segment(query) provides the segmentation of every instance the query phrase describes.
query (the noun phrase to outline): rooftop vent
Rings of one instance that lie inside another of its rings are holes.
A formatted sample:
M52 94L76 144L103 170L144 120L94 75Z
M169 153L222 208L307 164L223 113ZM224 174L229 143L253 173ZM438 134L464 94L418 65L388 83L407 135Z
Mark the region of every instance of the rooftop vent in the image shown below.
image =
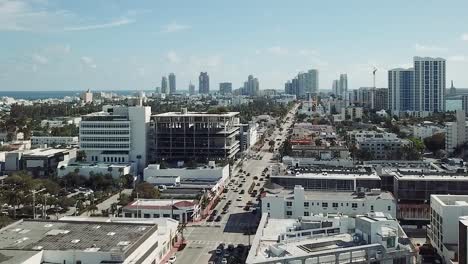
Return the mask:
M31 249L36 250L42 250L43 248L43 246L35 246Z
M49 228L53 226L53 224L45 224L44 227Z
M92 228L97 229L98 229L102 226L99 225L97 225Z
M120 241L120 243L119 241L117 245L120 246L127 246L131 243L128 241Z
M115 232L110 232L106 234L109 236L114 236L115 234Z
M71 241L71 243L76 244L81 241L79 240L81 239L75 239Z

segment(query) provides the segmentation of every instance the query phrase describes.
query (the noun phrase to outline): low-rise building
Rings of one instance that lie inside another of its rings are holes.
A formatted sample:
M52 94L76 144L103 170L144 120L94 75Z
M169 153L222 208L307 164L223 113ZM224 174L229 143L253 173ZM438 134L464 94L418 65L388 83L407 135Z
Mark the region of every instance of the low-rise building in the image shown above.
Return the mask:
M295 219L274 219L267 214L263 214L249 252L246 263L251 264L284 263L386 263L416 263L416 250L396 220L387 214L376 212L353 218L341 215L317 215Z
M412 132L413 136L413 137L418 138L422 140L428 137L430 137L436 134L441 133L445 133L445 129L434 124L434 123L427 121L426 121L421 124L419 124L412 126L413 130Z
M392 194L388 192L384 192L379 189L374 189L369 192L338 192L316 191L305 191L302 186L295 186L294 190L276 189L266 189L266 196L262 198L262 213L268 213L271 218L297 218L317 214L340 213L352 216L361 215L370 212L384 212L396 218L396 203Z
M457 259L459 234L459 217L468 215L468 195L431 195L430 203L431 211L431 215L430 224L427 229L428 236L432 245L437 251L440 256L444 259L445 263L453 263L450 261ZM464 249L466 252L466 243ZM467 262L458 262L462 264ZM466 229L465 231L465 237L466 235Z
M355 132L353 131L348 134L352 142L355 142L358 149L367 151L372 155L372 159L391 159L395 160L401 157L401 151L404 146L407 146L413 144L410 140L398 138L396 134L392 133L381 133L374 131L363 131Z
M59 164L59 168L57 172L58 177L62 177L70 173L77 173L82 176L87 177L91 175L101 174L103 175L110 174L114 179L118 179L121 176L134 173L134 169L131 165L127 164L120 164L98 163L91 163L81 162L77 163L73 162L64 162Z
M181 223L185 223L193 221L194 219L198 219L200 212L200 207L195 200L186 200L164 199L139 199L122 208L122 213L124 217L129 218L170 218L178 221Z
M155 185L159 185L158 182L161 181L157 178L172 176L179 177L179 181L181 184L188 183L200 182L209 181L209 182L222 180L222 179L226 180L229 175L229 165L222 166L218 166L213 162L211 162L207 165L198 167L190 168L186 167L178 168L163 168L158 164L151 164L147 166L144 170L144 180Z
M345 108L342 108L341 111L341 119L344 120L349 120L362 119L363 115L363 108L361 107L349 107Z
M161 262L176 239L177 231L177 223L170 219L166 219L162 222L122 219L110 219L98 220L93 218L84 220L80 219L54 221L48 220L20 220L0 230L0 255L2 263L29 264L54 263L96 264L103 263L137 263L148 264Z
M447 122L445 126L446 133L445 140L445 147L446 151L450 153L454 151L456 147L463 145L464 143L468 142L468 122L466 119L465 112L457 109L456 114L456 122Z
M49 146L53 146L58 145L67 146L78 145L78 137L57 136L32 136L31 139L31 145L34 146L45 146L43 145Z

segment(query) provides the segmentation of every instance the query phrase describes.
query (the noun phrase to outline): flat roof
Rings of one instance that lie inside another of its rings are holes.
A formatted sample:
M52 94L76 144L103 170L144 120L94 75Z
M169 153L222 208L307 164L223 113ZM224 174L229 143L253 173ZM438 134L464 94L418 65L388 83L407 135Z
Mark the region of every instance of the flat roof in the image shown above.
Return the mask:
M0 230L0 249L21 250L73 250L111 252L118 252L122 253L126 252L133 246L146 234L155 232L158 226L153 224L131 223L113 223L89 221L73 221L29 220L22 220Z
M34 149L23 153L25 154L22 155L27 156L35 156L39 157L44 156L53 156L53 155L65 152L69 152L71 150L67 149L57 149L50 148L46 149Z
M448 206L459 206L468 207L468 195L440 195L434 194L430 197L437 200L442 204Z
M124 209L171 209L173 206L175 209L182 208L192 208L196 204L194 200L185 200L165 199L140 199L135 201L124 207Z
M389 192L382 191L374 193L370 192L366 192L364 197L358 197L355 192L336 192L318 191L314 191L304 190L305 199L310 200L327 200L334 201L338 200L349 201L357 201L380 200L394 200L393 195ZM292 198L294 194L294 191L289 189L282 189L278 191L269 189L266 189L267 193L266 196L283 196L287 197L289 196Z
M40 253L39 251L35 251L15 250L0 250L0 263L3 264L15 264L22 263L35 255Z
M239 112L231 112L217 113L197 112L189 112L185 113L179 112L168 112L164 113L153 115L155 117L182 117L186 116L201 117L233 117L239 114Z
M376 173L370 174L346 173L333 173L327 172L329 173L304 173L296 175L273 175L270 177L275 178L282 178L303 179L332 179L337 180L335 179L348 180L361 179L376 180L380 180L380 178Z

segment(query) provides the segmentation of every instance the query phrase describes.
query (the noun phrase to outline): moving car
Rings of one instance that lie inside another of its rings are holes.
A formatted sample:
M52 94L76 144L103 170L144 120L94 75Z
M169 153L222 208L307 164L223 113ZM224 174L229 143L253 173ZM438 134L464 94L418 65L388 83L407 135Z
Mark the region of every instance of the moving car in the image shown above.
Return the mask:
M176 256L174 255L175 256L171 256L169 259L169 263L175 263L176 261Z
M242 201L242 196L238 196L239 197L235 200L239 201Z

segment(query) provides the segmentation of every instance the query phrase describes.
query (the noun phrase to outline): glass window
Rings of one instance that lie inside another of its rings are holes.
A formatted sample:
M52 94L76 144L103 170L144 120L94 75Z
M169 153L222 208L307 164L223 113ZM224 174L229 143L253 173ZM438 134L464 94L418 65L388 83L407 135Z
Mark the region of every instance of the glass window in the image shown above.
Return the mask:
M352 203L352 208L357 208L358 207L357 203Z
M292 202L286 202L287 207L288 206L292 206Z
M304 207L309 207L309 202L304 202Z
M322 203L322 207L328 207L328 203L324 202Z
M288 211L286 212L287 216L292 216L292 211Z

